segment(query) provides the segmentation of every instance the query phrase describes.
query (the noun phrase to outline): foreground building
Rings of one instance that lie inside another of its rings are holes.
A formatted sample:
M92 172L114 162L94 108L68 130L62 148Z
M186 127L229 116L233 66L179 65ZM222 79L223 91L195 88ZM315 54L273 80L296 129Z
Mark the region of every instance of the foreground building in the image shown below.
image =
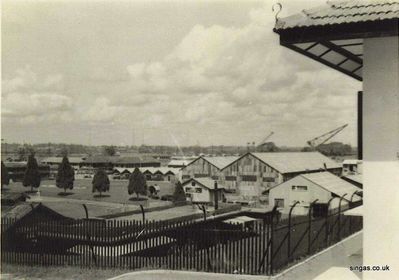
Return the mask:
M185 192L187 201L194 203L201 203L205 204L214 205L216 197L216 193L217 195L218 202L222 202L224 199L224 187L220 185L216 186L215 181L209 178L192 178L182 184L182 186Z
M327 202L333 197L340 197L344 196L342 204L343 208L347 206L351 200L352 195L355 194L352 201L355 202L360 201L361 197L356 194L360 189L335 175L329 172L317 172L319 173L302 174L271 188L268 192L269 194L269 205L273 207L277 206L279 211L285 214L289 213L291 207L295 202L299 202L295 207L292 214L299 215L307 215L309 210L309 205L318 198L317 205L323 204L327 206ZM330 209L335 207L336 209L339 199L337 199L331 203Z
M363 82L363 91L358 94L358 141L359 159L363 159L364 176L364 199L369 213L380 213L383 204L385 213L397 213L397 187L399 180L399 166L398 161L399 153L399 116L398 112L399 104L398 94L399 90L399 27L399 1L385 0L351 0L349 1L329 1L326 5L277 20L274 30L280 37L280 44L336 70ZM391 239L397 235L398 219L391 218L383 219L378 215L365 215L364 225L366 230L365 241L364 263L378 263L381 259L393 261L397 258L399 241ZM395 279L395 271L377 274L379 279ZM366 279L375 279L376 275L371 272L364 272L362 276ZM375 190L384 195L375 195Z

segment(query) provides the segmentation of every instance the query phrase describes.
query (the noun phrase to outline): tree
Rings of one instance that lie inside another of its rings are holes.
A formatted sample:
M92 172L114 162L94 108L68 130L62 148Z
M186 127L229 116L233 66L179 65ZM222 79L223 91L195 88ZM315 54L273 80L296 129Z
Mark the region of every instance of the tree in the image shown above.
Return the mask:
M1 185L2 189L5 185L9 185L9 177L7 169L2 160L1 163Z
M174 201L178 201L178 202L187 200L186 199L186 196L184 190L180 181L178 181L175 185L175 190L173 195L174 199Z
M33 152L29 157L28 159L27 166L24 176L23 181L23 186L26 187L30 186L31 188L31 192L33 192L33 188L38 188L40 185L41 181L38 164L36 159L35 158Z
M109 156L114 156L116 153L116 147L114 146L105 146L104 149L104 153Z
M94 176L92 182L92 191L93 193L97 191L100 193L100 197L102 196L102 192L106 192L109 191L110 187L110 182L108 176L104 170L103 169L99 169Z
M147 189L146 180L144 176L138 168L136 167L131 175L130 175L128 187L128 194L130 195L134 193L136 193L137 197L137 199L139 198L139 194L146 195L147 193Z
M58 168L58 172L56 178L56 186L64 189L64 193L65 193L67 189L73 189L74 181L74 170L70 164L68 160L67 156L64 156L62 161Z

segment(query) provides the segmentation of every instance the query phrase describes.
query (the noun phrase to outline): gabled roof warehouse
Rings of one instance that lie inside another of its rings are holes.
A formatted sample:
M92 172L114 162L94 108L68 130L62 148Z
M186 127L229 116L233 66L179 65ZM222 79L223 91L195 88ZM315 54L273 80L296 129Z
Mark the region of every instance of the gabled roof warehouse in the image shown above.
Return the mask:
M311 171L324 170L325 168L330 169L341 168L341 165L318 152L278 152L274 153L250 153L265 163L278 171L283 174L288 173L292 173L304 171Z
M215 166L219 169L222 169L227 166L239 158L236 156L221 156L219 157L203 157L204 159L210 163Z

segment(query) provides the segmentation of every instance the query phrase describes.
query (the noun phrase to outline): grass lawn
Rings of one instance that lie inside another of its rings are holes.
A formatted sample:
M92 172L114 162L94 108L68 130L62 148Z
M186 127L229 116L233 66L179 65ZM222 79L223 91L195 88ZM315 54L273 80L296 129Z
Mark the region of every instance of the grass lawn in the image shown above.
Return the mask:
M86 280L94 279L99 280L108 279L131 271L130 270L112 269L82 269L77 266L72 267L51 267L29 266L23 266L19 265L9 264L2 263L0 279L5 280L18 279L22 280L23 279L37 280L41 279L52 280L63 279Z
M95 217L134 210L139 208L136 203L130 200L131 197L135 197L137 195L128 196L127 186L129 181L125 180L111 180L110 191L103 194L103 197L95 197L99 193L92 193L92 188L91 179L76 179L74 185L74 189L67 191L68 195L62 196L58 193L63 193L63 189L56 188L54 180L43 180L38 190L40 191L40 198L35 194L31 195L33 201L38 201L64 215L73 218L85 218L85 212L82 203L86 204L90 217ZM160 188L160 196L167 194L173 194L174 190L174 185L169 182L146 182L150 186L156 183ZM21 182L14 182L7 186L5 192L23 192L30 191L30 188L23 187ZM157 207L171 204L171 202L148 198L149 203L148 207Z
M93 196L99 193L92 193L92 188L91 179L77 179L74 183L74 190L67 190L67 192L72 193L64 198L89 200L115 203L130 204L134 203L129 200L131 197L128 193L127 189L128 181L126 180L111 180L110 191L106 193L103 193L106 197L97 198ZM54 180L43 180L39 188L41 196L62 197L58 194L63 192L63 189L56 188ZM160 196L167 194L173 194L174 190L174 185L169 182L154 182L148 181L147 185L151 185L155 183L160 187ZM10 191L23 192L28 191L31 189L23 187L21 182L15 182L10 184L7 188Z

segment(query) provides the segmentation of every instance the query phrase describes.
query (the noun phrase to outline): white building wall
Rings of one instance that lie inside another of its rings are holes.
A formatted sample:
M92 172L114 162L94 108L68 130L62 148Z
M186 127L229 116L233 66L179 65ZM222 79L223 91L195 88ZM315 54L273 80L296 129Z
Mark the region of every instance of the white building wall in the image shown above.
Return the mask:
M397 216L399 212L399 162L397 156L399 149L399 37L384 37L364 39L363 96L363 185L365 211L364 220L364 264L377 264L381 263L394 265L393 261L397 259L395 255L399 250L399 220ZM394 274L377 272L364 273L364 279L393 279Z
M284 214L288 214L291 206L293 205L296 200L301 202L294 208L293 215L303 215L308 213L308 208L303 206L307 206L316 199L319 199L317 203L327 203L330 198L332 197L331 193L326 190L307 180L300 176L298 176L293 179L285 182L273 188L269 192L269 205L274 208L275 204L275 199L284 199L284 208L278 210ZM299 186L307 186L307 191L297 190L292 190L292 186Z

